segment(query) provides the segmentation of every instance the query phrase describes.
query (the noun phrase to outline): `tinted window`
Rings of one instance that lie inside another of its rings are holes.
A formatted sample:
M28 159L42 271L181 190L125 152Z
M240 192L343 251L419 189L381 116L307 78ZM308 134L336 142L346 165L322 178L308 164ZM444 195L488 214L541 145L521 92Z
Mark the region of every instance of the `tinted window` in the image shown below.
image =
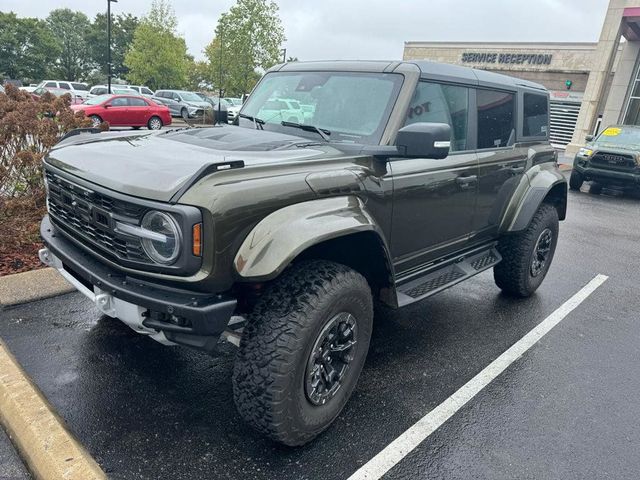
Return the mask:
M468 88L464 87L424 82L420 82L410 104L405 125L420 122L447 123L452 127L451 151L458 151L467 149Z
M88 89L88 88L85 84L79 83L74 83L72 82L71 84L75 90L87 91Z
M142 107L146 107L149 105L141 98L136 98L130 97L129 99L128 97L128 102L129 106Z
M127 106L128 104L127 98L123 97L117 97L119 98L115 98L111 101L111 105L114 107L120 107Z
M153 95L153 92L150 90L146 88L141 88L141 93L149 95Z
M156 92L155 96L157 97L164 98L167 96L165 92L161 91L160 92Z
M49 88L57 88L57 86L56 82L47 82L44 86L44 87Z
M524 93L524 108L523 131L523 136L535 136L546 137L548 129L548 101L546 96Z
M95 95L102 95L107 93L107 88L103 87L99 87L91 89L91 93Z
M504 147L513 144L515 140L514 113L515 94L488 90L477 90L478 126L478 136L477 145L479 149Z
M331 132L331 140L378 144L403 80L402 75L388 73L315 72L272 72L265 75L244 105L244 113L261 119L267 122L264 126L265 130L274 130L318 139L318 134L280 125L282 120L302 122ZM300 110L290 110L287 102L296 100L299 104L312 105L313 114L304 116ZM240 118L239 123L240 127L255 128L252 121Z
M59 82L59 88L65 89L66 90L70 90L70 85L67 83L63 82Z

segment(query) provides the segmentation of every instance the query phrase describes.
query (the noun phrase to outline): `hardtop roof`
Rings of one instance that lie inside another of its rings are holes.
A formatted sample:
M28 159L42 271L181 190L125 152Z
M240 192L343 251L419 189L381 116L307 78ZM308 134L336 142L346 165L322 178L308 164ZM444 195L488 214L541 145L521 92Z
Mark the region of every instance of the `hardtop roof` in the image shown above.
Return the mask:
M521 89L531 89L546 92L546 88L540 84L526 80L498 73L462 66L422 60L416 61L387 61L365 60L355 61L338 60L334 61L319 61L295 62L278 65L272 70L283 71L338 71L390 73L397 70L399 66L415 66L420 73L421 78L443 81L449 81L474 85L513 90Z

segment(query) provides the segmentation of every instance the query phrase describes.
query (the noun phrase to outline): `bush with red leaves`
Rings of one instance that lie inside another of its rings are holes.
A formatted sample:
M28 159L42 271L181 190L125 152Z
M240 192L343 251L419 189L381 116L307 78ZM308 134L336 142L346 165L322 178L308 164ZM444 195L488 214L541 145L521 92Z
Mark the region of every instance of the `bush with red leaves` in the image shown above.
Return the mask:
M64 134L76 128L88 127L91 123L83 114L74 112L69 108L71 99L68 95L57 97L48 93L36 100L28 93L20 90L11 85L6 85L6 94L0 93L0 276L41 267L36 251L41 247L38 230L40 220L45 212L45 197L41 165L42 159Z

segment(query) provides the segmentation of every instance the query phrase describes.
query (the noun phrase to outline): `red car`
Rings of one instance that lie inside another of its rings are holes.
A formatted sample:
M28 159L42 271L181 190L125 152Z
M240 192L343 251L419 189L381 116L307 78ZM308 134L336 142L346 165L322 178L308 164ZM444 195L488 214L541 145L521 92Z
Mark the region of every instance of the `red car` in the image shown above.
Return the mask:
M110 126L126 126L136 128L145 126L152 130L159 130L162 126L171 124L171 116L168 107L156 103L142 96L124 95L110 95L106 94L87 99L83 104L70 106L75 111L82 111L91 119L94 126L98 125L102 122L108 122Z
M40 87L31 92L30 94L33 99L38 100L44 93L48 92L52 94L57 97L60 97L64 95L70 95L72 100L71 99L71 104L74 105L81 104L84 100L80 97L75 95L68 90L59 88L52 88Z

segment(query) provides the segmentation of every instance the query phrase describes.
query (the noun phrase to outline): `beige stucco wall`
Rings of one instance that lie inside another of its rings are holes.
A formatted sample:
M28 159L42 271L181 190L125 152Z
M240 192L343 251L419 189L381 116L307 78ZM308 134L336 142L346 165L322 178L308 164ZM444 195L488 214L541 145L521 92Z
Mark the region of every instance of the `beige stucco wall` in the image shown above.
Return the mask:
M593 43L483 43L477 42L465 43L451 42L447 43L435 42L410 42L405 42L403 57L406 60L415 60L426 59L438 62L466 65L472 67L509 72L516 71L547 72L589 72L593 61L593 56L597 44ZM462 62L462 53L472 53L541 54L552 55L551 63L541 65L525 63L518 64L502 63L484 63Z

